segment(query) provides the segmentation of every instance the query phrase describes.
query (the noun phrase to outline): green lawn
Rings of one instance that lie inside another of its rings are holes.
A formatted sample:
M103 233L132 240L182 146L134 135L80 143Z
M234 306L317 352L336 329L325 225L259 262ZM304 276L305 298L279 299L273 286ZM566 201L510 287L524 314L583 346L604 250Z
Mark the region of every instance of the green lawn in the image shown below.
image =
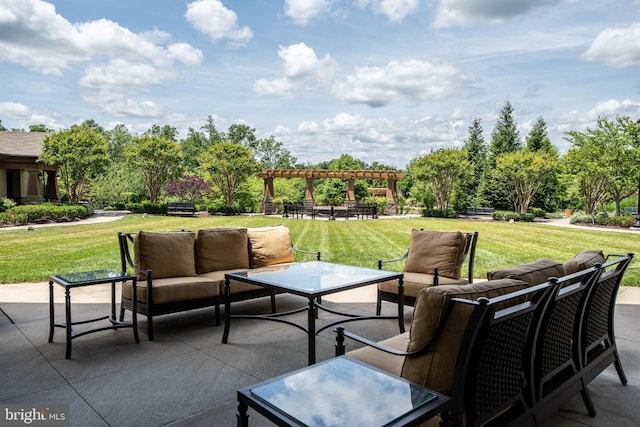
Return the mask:
M331 221L287 219L276 216L244 216L189 218L129 215L113 222L37 228L33 230L0 230L0 283L38 282L47 280L49 275L64 272L108 268L119 268L119 253L116 232L161 231L226 226L240 226L251 227L284 224L290 228L294 243L301 249L322 250L322 260L375 268L377 259L387 259L401 256L408 247L411 229L478 231L479 237L475 261L474 277L486 277L486 271L504 268L544 257L560 261L568 260L581 250L598 248L607 253L637 252L640 247L640 233L629 233L557 227L533 223L514 223L425 218ZM624 285L640 285L640 269L638 260L634 260L625 276ZM402 270L403 263L395 263L395 269Z

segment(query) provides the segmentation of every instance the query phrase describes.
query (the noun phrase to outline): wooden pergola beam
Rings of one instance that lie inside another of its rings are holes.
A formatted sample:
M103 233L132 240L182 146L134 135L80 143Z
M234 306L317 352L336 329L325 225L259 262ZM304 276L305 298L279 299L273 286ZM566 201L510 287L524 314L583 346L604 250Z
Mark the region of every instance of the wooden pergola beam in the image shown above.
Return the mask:
M389 179L398 180L402 179L405 175L393 170L328 170L306 169L266 169L257 175L262 178L295 178L318 179L327 179L331 178L342 179Z

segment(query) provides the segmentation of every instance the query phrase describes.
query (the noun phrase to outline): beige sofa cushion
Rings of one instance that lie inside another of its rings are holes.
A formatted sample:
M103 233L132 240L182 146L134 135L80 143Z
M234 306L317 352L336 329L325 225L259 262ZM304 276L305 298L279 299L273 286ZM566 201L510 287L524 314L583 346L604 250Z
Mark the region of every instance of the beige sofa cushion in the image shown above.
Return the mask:
M154 304L160 304L164 303L213 297L220 295L220 288L218 283L205 277L173 277L157 279L154 276L153 285L153 300ZM141 281L137 283L137 298L139 302L147 303L147 281ZM123 284L122 292L125 298L131 299L133 294L131 281Z
M422 273L405 272L403 282L405 296L416 297L421 290L427 287L433 286L434 275ZM390 280L378 284L379 290L390 293L397 293L398 280ZM439 285L466 285L470 282L465 278L454 279L447 277L439 277Z
M426 231L414 229L412 231L409 253L405 266L405 272L433 274L433 267L446 268L448 269L439 271L439 276L447 277L457 279L461 277L461 270L459 266L455 270L451 269L462 259L466 242L466 236L459 231L455 232Z
M455 285L431 287L420 292L417 299L409 332L408 351L413 351L423 348L433 339L452 298L459 298L475 300L481 297L492 298L526 288L527 284L521 280L513 279L503 279L460 286ZM402 373L403 377L437 391L446 394L450 394L452 390L456 359L471 313L471 306L456 304L445 325L441 335L430 345L429 350L414 356L405 357Z
M230 270L222 270L209 272L199 275L199 277L203 277L208 279L218 284L220 290L220 294L224 296L225 274L228 273L240 271L236 269ZM265 289L264 287L250 284L244 282L240 282L235 280L231 280L230 285L231 292L232 294L245 291L260 289Z
M195 257L195 234L191 232L150 232L140 231L134 238L134 257L136 265L143 270L152 270L153 278L157 279L171 277L196 276ZM138 275L138 281L146 280L146 274L142 273Z
M503 270L487 272L487 280L495 280L505 278L511 278L523 280L531 286L543 283L547 281L549 277L561 277L565 275L565 268L561 263L545 258L539 258L541 259Z
M596 264L605 262L605 256L601 250L585 250L580 252L572 259L568 261L564 264L565 271L567 275L592 267Z
M210 228L197 230L195 245L196 268L198 274L215 271L237 269L245 269L249 268L249 250L247 228Z
M284 226L269 227L247 228L250 247L250 267L254 268L276 264L293 262L294 260L289 229Z
M404 356L400 356L392 355L369 346L365 346L347 353L348 356L357 359L391 373L397 376L401 376L402 372L402 368L404 361ZM385 340L378 342L383 346L400 351L407 351L409 340L409 332L405 332Z

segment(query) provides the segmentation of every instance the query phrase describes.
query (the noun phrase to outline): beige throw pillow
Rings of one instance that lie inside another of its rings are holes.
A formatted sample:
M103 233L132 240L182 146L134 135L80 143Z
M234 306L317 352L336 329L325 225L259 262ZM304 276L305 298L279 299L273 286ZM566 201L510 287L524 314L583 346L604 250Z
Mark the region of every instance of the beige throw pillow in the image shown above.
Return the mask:
M148 232L140 231L134 238L134 257L136 265L143 270L152 270L153 278L196 276L195 259L195 234L191 232ZM142 273L137 279L146 281L146 274Z
M459 231L455 232L426 231L414 229L412 232L409 253L405 267L405 271L419 273L432 274L435 267L439 267L439 275L455 279L459 279L461 275L461 270L460 266L453 268L461 259L464 253L464 249L466 244L466 236Z
M495 280L505 278L511 278L523 280L531 286L543 283L547 281L549 277L561 277L565 275L565 267L560 263L547 258L541 258L534 261L510 268L491 272L487 272L487 280Z
M288 228L284 226L269 227L247 228L250 247L250 267L254 268L271 265L285 263L294 262L293 249L292 251L290 233Z
M601 250L585 250L580 252L572 259L563 264L567 275L592 267L596 264L605 262L605 256Z
M245 269L249 268L249 250L247 228L211 228L198 230L196 236L195 250L197 273L201 274L214 271L241 269Z

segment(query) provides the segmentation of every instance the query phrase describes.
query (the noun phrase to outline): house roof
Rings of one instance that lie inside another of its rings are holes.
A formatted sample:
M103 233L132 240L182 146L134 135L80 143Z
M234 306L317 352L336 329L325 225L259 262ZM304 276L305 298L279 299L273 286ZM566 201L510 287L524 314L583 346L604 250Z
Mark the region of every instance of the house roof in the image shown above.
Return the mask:
M44 132L12 132L0 131L0 158L17 157L31 157L35 159L41 155L43 148L43 138L48 134Z

